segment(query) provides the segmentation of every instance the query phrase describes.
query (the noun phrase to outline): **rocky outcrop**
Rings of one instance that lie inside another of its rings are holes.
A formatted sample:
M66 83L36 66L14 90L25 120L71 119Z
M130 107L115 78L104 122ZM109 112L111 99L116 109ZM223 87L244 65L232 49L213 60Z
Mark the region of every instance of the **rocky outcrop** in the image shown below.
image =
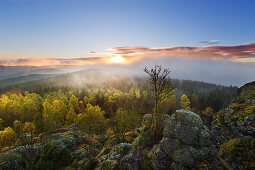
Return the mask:
M255 82L252 82L245 85L238 89L238 95L229 107L219 112L214 118L213 126L211 131L214 137L213 143L217 146L219 151L218 155L228 164L230 168L235 169L254 169L255 165L254 166L255 144L254 145L255 137ZM253 157L251 162L250 157Z
M152 162L154 169L169 169L170 166L172 170L173 169L185 169L194 167L198 164L205 160L210 160L215 157L216 153L216 147L212 144L211 139L210 131L204 126L200 116L190 111L184 110L177 110L176 113L171 116L165 128L163 133L163 137L158 146L156 146Z
M74 123L74 125L64 128L58 129L57 131L53 132L43 140L41 142L29 145L23 146L18 146L3 153L0 153L0 169L25 169L33 167L34 168L40 166L42 166L38 160L43 159L46 163L52 161L49 159L56 159L54 164L58 164L59 163L58 167L69 165L66 163L72 163L73 160L77 160L77 162L88 158L88 151L86 134L79 130L78 125ZM54 169L54 165L51 165L47 164L47 168L48 167ZM47 155L45 155L47 151Z
M106 170L111 169L127 169L138 170L142 169L143 165L143 158L142 151L137 149L137 148L128 143L120 143L111 150L110 153L101 155L98 159L99 161L98 166L97 164L98 169Z

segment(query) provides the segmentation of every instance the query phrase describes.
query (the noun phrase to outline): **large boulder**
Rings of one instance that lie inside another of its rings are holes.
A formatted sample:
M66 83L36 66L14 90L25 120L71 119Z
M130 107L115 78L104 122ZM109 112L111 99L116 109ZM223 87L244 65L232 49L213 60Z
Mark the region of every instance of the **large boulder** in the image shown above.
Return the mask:
M163 137L159 144L159 149L157 149L154 155L153 159L154 163L153 162L154 169L162 169L162 167L168 167L168 165L164 165L167 161L167 163L171 162L171 169L185 169L194 167L197 164L205 160L208 160L214 157L216 153L216 149L212 143L211 138L210 132L207 127L203 125L203 121L201 120L200 116L190 111L184 110L177 110L176 113L171 116L165 128L163 133Z

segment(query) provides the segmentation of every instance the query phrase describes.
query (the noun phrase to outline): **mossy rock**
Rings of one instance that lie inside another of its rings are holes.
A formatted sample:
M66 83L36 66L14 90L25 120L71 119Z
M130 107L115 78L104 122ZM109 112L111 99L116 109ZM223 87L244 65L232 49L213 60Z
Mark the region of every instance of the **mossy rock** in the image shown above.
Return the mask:
M219 152L219 156L222 157L229 157L231 160L232 161L241 165L242 165L243 169L255 169L255 139L251 138L242 137L239 137L232 139L225 143L221 145L221 148Z

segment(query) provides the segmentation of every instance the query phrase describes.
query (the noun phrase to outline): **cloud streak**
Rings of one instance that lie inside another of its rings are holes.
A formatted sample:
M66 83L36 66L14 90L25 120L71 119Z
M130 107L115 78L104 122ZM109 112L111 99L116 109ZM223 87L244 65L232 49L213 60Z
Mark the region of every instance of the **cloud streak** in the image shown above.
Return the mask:
M4 60L0 60L0 65L7 66L56 66L73 65L78 65L76 66L83 65L91 65L103 63L105 59L102 57L93 57L89 58L30 58L20 59Z
M207 40L205 41L200 41L200 43L205 44L217 44L221 42L218 40Z
M171 58L194 59L225 60L238 63L255 63L255 43L249 43L233 46L213 46L191 47L184 46L182 47L156 47L134 46L115 47L107 49L102 52L93 51L89 52L90 55L94 55L96 57L64 58L32 58L1 60L0 58L0 65L9 66L33 66L66 65L83 65L106 64L112 64L109 60L113 57L121 57L125 59L125 63L121 64L131 64L146 58Z

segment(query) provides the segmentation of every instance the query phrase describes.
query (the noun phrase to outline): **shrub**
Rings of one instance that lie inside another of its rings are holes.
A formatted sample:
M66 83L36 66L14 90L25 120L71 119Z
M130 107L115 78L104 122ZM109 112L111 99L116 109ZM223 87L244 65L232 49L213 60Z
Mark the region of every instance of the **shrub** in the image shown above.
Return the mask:
M21 156L22 160L25 164L27 169L36 169L40 170L46 169L51 170L60 169L67 166L72 163L72 158L69 150L65 148L60 147L54 142L48 142L50 143L45 143L41 148L35 151L32 145L24 146L23 145L23 149L17 150Z
M151 136L149 131L145 131L143 132L134 140L133 144L136 146L148 147L153 145L153 143L152 136Z

